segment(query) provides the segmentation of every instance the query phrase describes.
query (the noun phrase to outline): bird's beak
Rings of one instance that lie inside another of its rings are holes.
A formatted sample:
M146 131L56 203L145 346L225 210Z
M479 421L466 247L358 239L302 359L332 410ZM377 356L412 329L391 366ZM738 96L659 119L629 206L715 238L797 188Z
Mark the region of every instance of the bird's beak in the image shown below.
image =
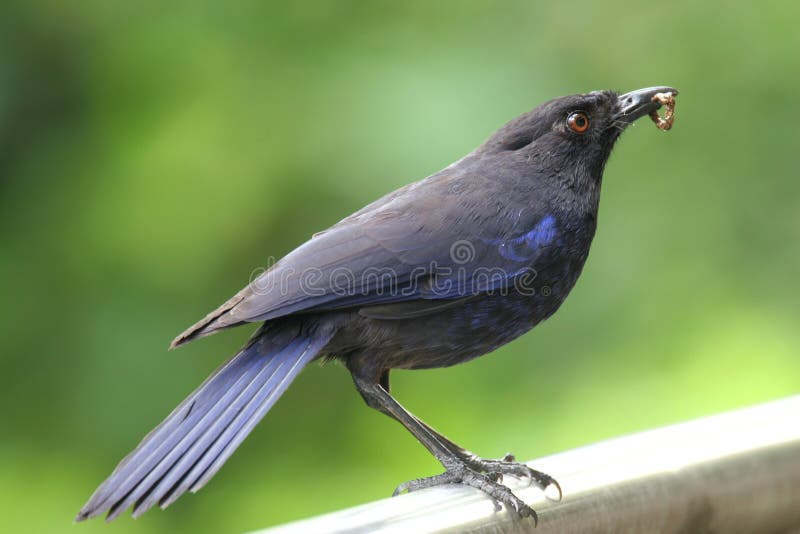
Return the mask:
M635 90L622 95L618 97L618 104L619 110L615 119L630 124L639 118L657 110L661 107L661 103L657 100L653 100L655 95L661 93L671 93L673 96L678 94L678 90L670 87L662 86L658 86Z

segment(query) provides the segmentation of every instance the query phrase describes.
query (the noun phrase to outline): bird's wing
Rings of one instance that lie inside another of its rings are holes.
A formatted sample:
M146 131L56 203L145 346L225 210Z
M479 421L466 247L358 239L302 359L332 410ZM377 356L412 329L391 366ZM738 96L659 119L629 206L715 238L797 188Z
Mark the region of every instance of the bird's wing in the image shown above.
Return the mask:
M316 236L290 253L216 310L182 334L173 342L174 346L221 329L247 322L262 321L296 313L381 305L413 301L446 301L464 298L506 283L530 265L531 253L539 254L552 239L546 236L538 241L519 229L520 217L495 217L503 206L479 210L487 214L486 220L474 220L475 207L468 202L489 202L484 198L461 194L453 185L464 180L463 176L440 173L387 196ZM412 306L415 314L424 313L427 305ZM528 212L525 219L543 219L539 215Z

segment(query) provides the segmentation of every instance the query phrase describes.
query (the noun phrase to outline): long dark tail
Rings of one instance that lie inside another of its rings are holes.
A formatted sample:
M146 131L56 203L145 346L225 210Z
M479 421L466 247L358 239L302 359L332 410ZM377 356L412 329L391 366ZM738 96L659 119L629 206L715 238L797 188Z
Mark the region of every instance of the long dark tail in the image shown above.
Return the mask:
M209 481L301 371L320 351L331 338L332 333L295 325L284 325L277 328L264 327L248 345L219 368L169 415L165 420L149 433L133 451L121 461L111 475L102 483L76 517L78 522L108 512L107 520L111 521L133 504L133 516L137 517L156 504L166 507L187 491L195 492Z

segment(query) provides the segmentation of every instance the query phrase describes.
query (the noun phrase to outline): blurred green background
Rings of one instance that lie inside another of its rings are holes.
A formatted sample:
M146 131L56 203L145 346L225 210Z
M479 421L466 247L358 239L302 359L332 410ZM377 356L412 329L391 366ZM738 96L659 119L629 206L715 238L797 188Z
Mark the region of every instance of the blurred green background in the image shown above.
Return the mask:
M225 333L168 354L171 338L246 284L252 271L378 196L448 165L475 147L505 121L554 96L603 88L626 90L663 83L679 87L676 127L666 135L644 120L625 134L606 169L599 229L587 267L572 296L553 319L493 355L451 369L394 373L393 386L398 398L432 425L481 455L530 458L626 433L789 395L800 390L800 291L800 184L797 171L799 4L784 2L463 2L174 2L115 2L5 1L0 9L0 372L0 517L7 532L234 532L271 525L384 497L405 479L436 473L440 467L399 425L363 406L345 371L336 365L310 367L207 488L136 521L70 523L81 505L124 454L250 334L251 327Z

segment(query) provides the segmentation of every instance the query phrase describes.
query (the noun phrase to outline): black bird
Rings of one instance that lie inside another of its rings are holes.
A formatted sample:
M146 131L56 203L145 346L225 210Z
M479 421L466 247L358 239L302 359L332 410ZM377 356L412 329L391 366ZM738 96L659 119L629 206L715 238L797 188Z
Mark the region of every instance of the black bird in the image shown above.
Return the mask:
M389 394L390 370L444 367L471 360L517 338L554 313L572 289L585 263L596 227L602 173L615 142L629 123L660 108L656 93L678 94L670 87L652 87L624 94L604 90L554 99L510 121L470 154L436 174L386 195L309 240L173 341L173 347L239 324L262 323L245 347L221 366L125 457L77 515L79 521L107 512L110 521L132 505L135 517L157 504L166 507L187 491L197 491L214 475L305 366L318 358L338 359L346 366L366 404L399 421L443 464L444 474L403 483L395 493L448 483L462 483L481 490L525 517L536 513L501 483L502 475L525 476L542 487L557 483L549 476L507 458L487 461L453 443L406 410Z

